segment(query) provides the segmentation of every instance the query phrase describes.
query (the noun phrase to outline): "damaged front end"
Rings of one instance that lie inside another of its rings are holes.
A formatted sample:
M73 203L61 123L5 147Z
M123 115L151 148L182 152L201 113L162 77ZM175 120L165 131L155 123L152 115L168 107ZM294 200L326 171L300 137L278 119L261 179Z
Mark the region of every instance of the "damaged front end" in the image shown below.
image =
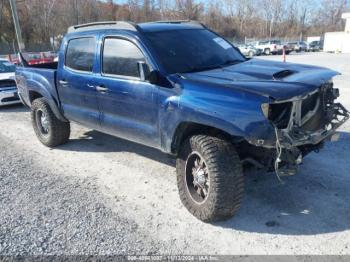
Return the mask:
M337 139L336 129L349 119L349 112L339 103L334 102L339 96L339 90L334 88L332 82L327 82L316 90L306 95L296 97L282 101L276 101L262 105L262 110L264 114L273 125L275 129L276 143L276 154L274 157L274 168L278 176L287 176L295 174L298 166L302 161L303 157L311 151L317 151L322 147L325 140L331 138Z

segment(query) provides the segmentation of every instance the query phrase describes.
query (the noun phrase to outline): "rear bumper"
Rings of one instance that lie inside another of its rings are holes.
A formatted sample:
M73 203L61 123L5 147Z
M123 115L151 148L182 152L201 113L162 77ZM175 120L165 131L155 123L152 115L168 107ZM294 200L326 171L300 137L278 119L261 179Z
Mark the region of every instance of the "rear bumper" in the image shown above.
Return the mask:
M0 90L0 106L15 104L21 103L17 92L17 88L15 87L8 87L10 88L5 88Z

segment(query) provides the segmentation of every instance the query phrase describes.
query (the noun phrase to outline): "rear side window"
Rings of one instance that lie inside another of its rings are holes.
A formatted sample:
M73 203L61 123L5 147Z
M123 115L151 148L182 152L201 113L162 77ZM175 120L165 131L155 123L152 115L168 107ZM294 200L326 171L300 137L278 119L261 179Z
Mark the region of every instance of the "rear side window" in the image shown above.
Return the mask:
M115 38L106 38L104 42L103 59L102 57L103 65L102 70L103 74L124 76L133 77L139 77L138 67L137 62L141 61L145 62L145 59L140 49L136 45L131 42L127 40Z
M92 72L95 52L95 48L96 44L95 38L91 37L92 38L85 38L73 39L69 41L66 53L65 65L72 69L81 71Z

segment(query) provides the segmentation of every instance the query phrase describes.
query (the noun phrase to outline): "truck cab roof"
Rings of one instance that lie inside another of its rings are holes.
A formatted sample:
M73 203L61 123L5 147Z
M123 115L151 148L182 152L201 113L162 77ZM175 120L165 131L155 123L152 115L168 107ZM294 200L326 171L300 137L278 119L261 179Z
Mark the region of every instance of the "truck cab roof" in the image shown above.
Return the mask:
M205 28L205 26L200 23L196 21L188 20L179 20L177 21L165 21L153 22L141 23L137 24L132 22L120 21L109 21L99 22L84 24L77 25L69 27L68 34L77 34L81 32L103 31L106 30L119 30L138 33L147 32L152 32L173 30L186 29L194 29Z

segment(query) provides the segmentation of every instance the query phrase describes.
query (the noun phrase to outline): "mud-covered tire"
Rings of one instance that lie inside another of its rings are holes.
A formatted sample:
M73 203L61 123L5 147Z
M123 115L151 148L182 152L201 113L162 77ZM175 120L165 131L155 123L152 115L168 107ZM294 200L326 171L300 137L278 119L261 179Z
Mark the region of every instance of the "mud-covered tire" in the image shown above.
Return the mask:
M70 123L61 121L57 118L44 98L39 98L34 100L31 107L31 121L36 135L41 143L49 147L54 147L65 143L69 140L70 132ZM43 127L41 119L40 121L42 115L45 115L45 130Z
M183 142L179 152L176 164L177 174L177 181L180 198L183 204L189 211L192 215L205 222L213 222L227 219L233 216L239 208L244 192L244 183L242 167L238 154L232 144L225 140L220 138L204 135L196 135L189 138ZM208 179L210 185L208 191L207 198L201 203L196 202L190 192L188 181L188 177L189 167L187 169L189 158L195 152L202 156L206 166Z

